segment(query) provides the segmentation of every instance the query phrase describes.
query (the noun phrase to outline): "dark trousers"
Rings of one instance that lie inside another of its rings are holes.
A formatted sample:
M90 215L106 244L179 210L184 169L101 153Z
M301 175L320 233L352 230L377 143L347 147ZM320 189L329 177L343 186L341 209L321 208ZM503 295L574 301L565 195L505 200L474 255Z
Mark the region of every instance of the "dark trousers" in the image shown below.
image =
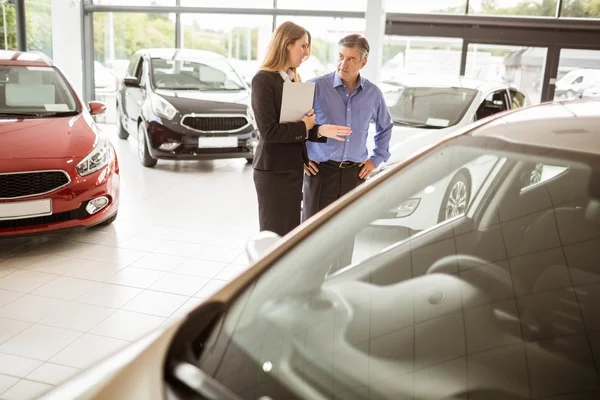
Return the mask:
M357 164L353 166L344 168L340 168L336 162L325 162L317 165L319 171L317 175L304 175L303 196L303 222L361 184L365 181L358 177L361 167ZM345 267L351 263L354 244L354 239L346 243L340 243L337 247L338 251L332 261L330 273L338 269Z
M261 231L270 231L276 233L281 236L284 236L299 225L301 216L302 186L303 182L302 178L303 170L291 171L267 171L255 169L253 176L258 199L259 213L259 225Z

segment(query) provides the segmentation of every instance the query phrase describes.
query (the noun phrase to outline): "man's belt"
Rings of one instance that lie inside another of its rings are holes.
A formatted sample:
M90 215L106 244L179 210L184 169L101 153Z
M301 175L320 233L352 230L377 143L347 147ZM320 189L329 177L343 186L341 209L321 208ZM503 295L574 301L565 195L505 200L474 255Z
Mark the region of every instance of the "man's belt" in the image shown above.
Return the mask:
M351 168L359 165L360 163L349 161L339 161L329 160L324 163L331 165L344 169L347 168Z

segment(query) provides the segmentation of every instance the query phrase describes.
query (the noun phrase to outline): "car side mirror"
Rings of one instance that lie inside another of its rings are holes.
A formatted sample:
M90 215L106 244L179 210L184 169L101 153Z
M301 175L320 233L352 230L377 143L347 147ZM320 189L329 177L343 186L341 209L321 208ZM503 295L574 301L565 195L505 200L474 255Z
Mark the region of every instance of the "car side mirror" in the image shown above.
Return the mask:
M130 76L126 76L123 80L123 85L126 87L130 87L139 88L140 86L140 84L137 78L138 77Z
M102 114L106 111L106 107L105 103L97 101L90 101L88 104L88 108L91 115L98 115Z
M249 260L251 264L255 262L261 258L266 254L280 241L281 237L275 233L268 231L262 231L254 237L248 241L246 248L247 255Z

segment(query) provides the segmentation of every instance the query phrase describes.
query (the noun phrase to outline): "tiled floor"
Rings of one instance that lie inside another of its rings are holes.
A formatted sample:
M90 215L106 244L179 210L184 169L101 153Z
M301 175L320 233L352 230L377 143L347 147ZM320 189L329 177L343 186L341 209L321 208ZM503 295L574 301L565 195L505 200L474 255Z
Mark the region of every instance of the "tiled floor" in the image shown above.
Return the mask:
M249 237L257 231L256 202L250 167L245 160L228 160L193 162L159 162L155 169L143 168L137 159L136 142L118 140L112 126L103 126L116 148L120 162L122 190L119 216L114 224L105 228L32 238L0 239L0 400L32 399L119 348L194 307L248 267L244 247Z

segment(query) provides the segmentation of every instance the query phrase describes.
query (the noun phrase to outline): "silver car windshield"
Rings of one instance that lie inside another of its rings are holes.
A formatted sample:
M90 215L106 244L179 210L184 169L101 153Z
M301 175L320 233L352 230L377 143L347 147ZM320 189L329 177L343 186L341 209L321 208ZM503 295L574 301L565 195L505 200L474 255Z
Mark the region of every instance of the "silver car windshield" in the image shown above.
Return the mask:
M460 137L432 150L400 171L387 172L371 187L283 256L236 301L204 347L197 365L243 399L500 399L555 398L562 394L599 396L598 367L600 352L600 157L511 144L494 138Z
M76 113L80 108L73 93L64 79L54 67L22 66L0 66L0 115L46 116L64 113Z
M384 96L394 122L400 124L417 127L438 128L446 128L457 124L463 117L477 94L476 90L461 88L415 87L405 87L401 85L388 83L383 85Z
M151 69L153 85L156 89L183 90L218 91L233 91L244 90L245 86L240 77L232 67L224 59L214 58L204 60L198 59L177 59L151 58Z

